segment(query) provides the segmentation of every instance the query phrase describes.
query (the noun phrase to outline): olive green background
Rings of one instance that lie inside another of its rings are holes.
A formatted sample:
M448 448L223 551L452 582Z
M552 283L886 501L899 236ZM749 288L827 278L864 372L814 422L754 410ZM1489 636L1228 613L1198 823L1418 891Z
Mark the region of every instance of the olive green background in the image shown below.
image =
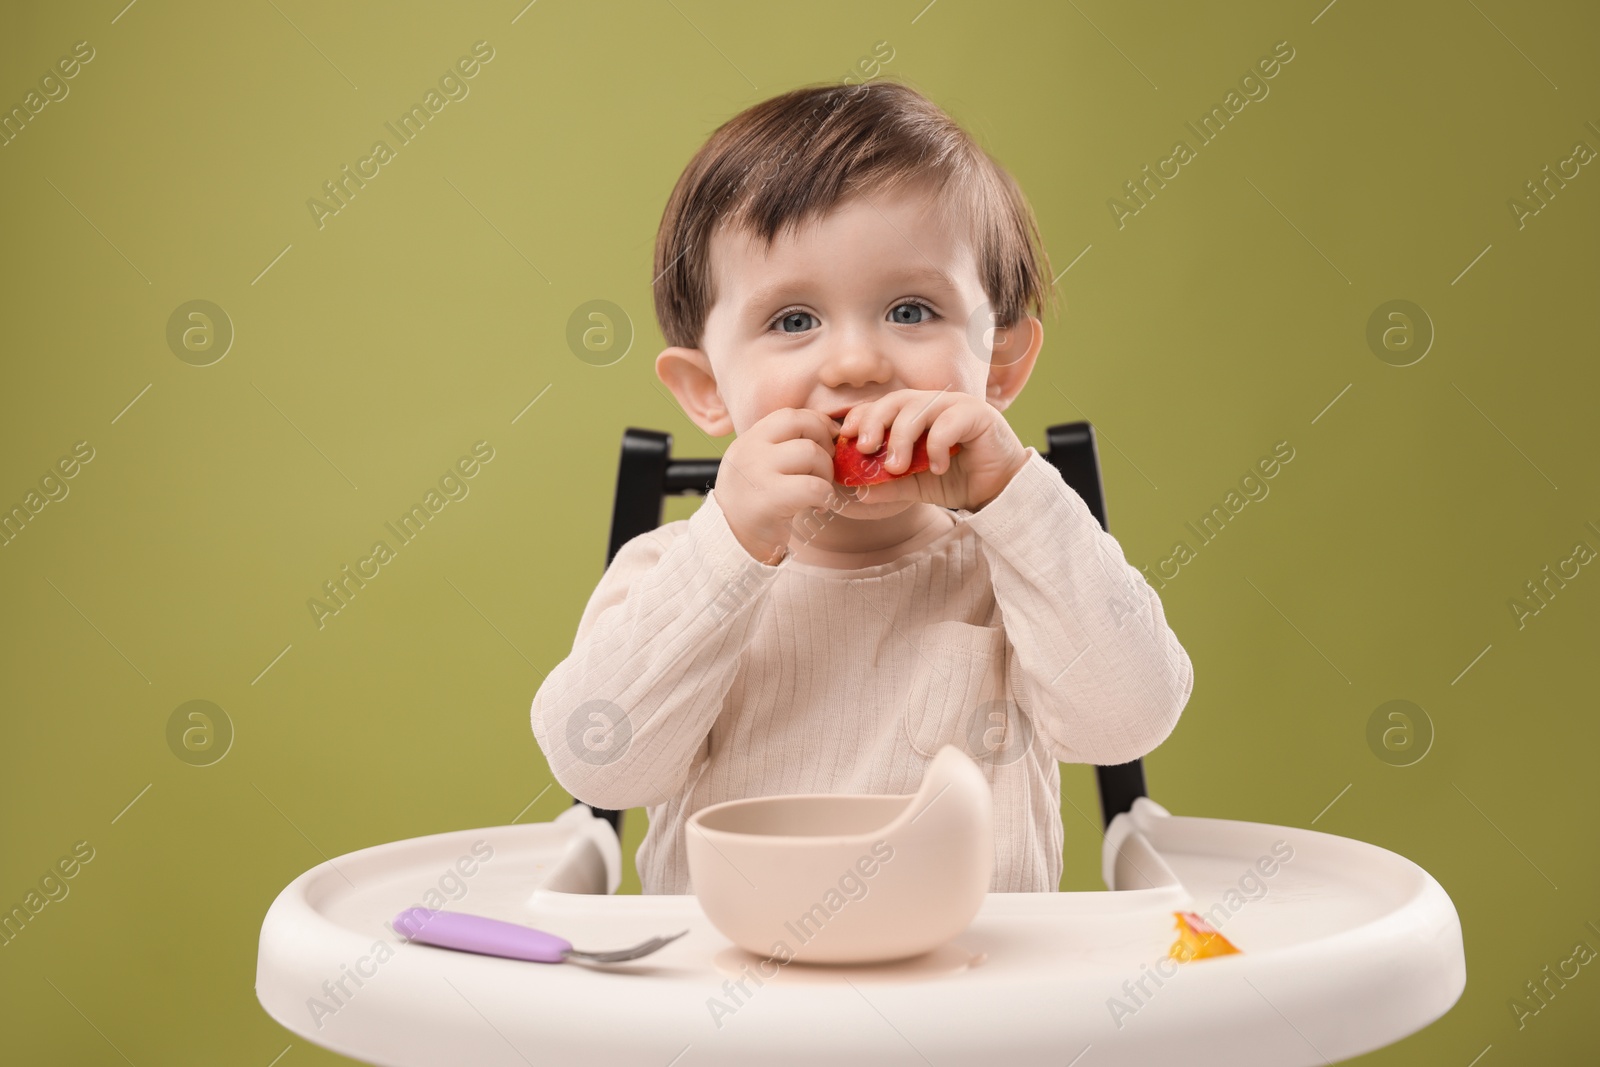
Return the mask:
M1442 1065L1593 1062L1600 980L1588 967L1520 1029L1507 1003L1600 923L1594 677L1600 582L1588 565L1521 627L1509 602L1582 543L1598 550L1595 304L1600 175L1590 163L1521 228L1506 202L1581 141L1600 149L1599 16L1580 3L1237 3L1207 13L1182 4L730 3L354 5L285 0L224 5L108 2L0 7L0 104L15 104L81 39L97 54L0 154L0 507L19 503L79 440L96 454L0 554L4 636L1 903L8 910L79 840L96 855L0 955L4 1059L44 1064L349 1063L286 1032L261 1010L252 991L260 920L280 888L327 856L436 831L555 818L572 800L550 777L527 720L539 680L563 657L603 563L620 436L627 425L673 432L678 455L719 455L655 378L650 252L661 209L679 171L715 126L756 101L805 83L842 80L882 40L894 53L877 75L910 81L944 107L1015 175L1036 209L1062 297L1031 383L1007 416L1025 442L1042 448L1044 426L1087 417L1098 427L1112 529L1131 561L1152 571L1181 538L1196 552L1160 594L1198 678L1181 724L1147 763L1153 795L1174 812L1308 826L1392 848L1434 874L1460 909L1470 977L1463 999L1441 1022L1361 1062ZM321 229L306 205L480 39L495 50L468 87ZM480 440L495 454L427 529L321 629L306 606ZM1296 51L1257 100L1120 229L1107 205L1283 39ZM1088 768L1064 767L1065 890L1099 889L1097 804ZM220 305L236 335L223 359L195 367L168 348L167 319L192 299ZM235 735L223 760L193 767L168 748L168 720L191 699L222 707ZM1381 360L1366 340L1369 316L1400 298L1423 307L1437 334L1421 361ZM1374 709L1397 698L1424 708L1433 738L1420 762L1395 767L1366 741ZM1296 454L1211 545L1187 531L1281 440ZM628 316L605 367L568 348L568 319L589 300L611 300ZM628 856L646 829L643 810L628 813Z

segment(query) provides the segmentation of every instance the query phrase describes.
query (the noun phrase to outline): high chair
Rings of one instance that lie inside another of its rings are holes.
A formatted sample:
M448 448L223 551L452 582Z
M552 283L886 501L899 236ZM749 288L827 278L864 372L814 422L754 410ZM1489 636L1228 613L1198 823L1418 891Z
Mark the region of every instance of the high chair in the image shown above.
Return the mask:
M319 864L285 886L265 915L255 989L266 1012L295 1034L364 1062L402 1067L583 1061L588 1064L911 1063L1134 1067L1169 1057L1187 1064L1295 1066L1332 1063L1393 1043L1440 1018L1460 997L1467 978L1459 917L1449 896L1425 870L1387 849L1313 830L1242 821L1175 816L1147 797L1142 762L1096 768L1103 819L1102 875L1109 892L989 894L968 929L942 950L891 965L790 965L767 977L709 923L693 895L620 896L622 814L577 802L551 822L463 830L377 845ZM409 944L388 925L401 909L418 905L483 915L551 931L589 949L620 946L687 928L690 932L654 955L626 965L536 964ZM718 459L672 459L670 435L628 427L624 435L606 566L626 541L659 525L666 495L702 495L715 484ZM1093 427L1077 422L1048 427L1046 457L1107 528ZM1173 960L1177 914L1200 915L1239 952L1184 962Z

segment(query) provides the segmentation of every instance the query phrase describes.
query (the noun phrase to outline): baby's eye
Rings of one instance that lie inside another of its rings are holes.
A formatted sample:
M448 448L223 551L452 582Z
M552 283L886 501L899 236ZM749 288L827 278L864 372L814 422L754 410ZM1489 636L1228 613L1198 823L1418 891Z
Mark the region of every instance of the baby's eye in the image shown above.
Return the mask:
M897 305L890 313L892 321L902 324L917 324L930 320L935 314L930 306L919 301L906 301ZM916 317L915 312L909 318L902 314L906 309L915 309L925 314L920 317Z
M783 313L772 325L780 328L782 332L791 333L803 332L808 328L805 324L805 320L816 318L808 312L795 310Z

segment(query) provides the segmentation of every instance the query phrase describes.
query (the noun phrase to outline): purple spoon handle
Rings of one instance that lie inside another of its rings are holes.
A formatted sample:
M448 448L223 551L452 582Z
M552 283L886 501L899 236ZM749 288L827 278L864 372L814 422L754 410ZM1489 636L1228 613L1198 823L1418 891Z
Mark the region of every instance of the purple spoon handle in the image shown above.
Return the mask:
M562 963L573 946L565 939L524 925L467 914L413 907L399 913L394 920L393 928L408 940L440 947L494 956L544 963Z

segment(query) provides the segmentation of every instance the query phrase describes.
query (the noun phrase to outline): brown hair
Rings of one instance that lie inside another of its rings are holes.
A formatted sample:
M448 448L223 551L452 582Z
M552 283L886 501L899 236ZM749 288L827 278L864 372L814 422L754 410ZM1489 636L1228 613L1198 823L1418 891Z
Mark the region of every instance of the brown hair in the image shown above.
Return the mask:
M826 84L799 88L754 105L720 126L689 162L667 202L656 239L652 285L657 319L668 346L697 347L715 294L709 259L710 238L724 224L762 239L769 248L781 229L795 230L855 193L872 194L929 181L940 193L940 210L946 221L965 227L973 244L980 280L994 312L993 326L1014 327L1030 307L1042 319L1046 302L1055 305L1049 263L1032 211L1016 182L953 119L914 88L892 80L852 85Z

